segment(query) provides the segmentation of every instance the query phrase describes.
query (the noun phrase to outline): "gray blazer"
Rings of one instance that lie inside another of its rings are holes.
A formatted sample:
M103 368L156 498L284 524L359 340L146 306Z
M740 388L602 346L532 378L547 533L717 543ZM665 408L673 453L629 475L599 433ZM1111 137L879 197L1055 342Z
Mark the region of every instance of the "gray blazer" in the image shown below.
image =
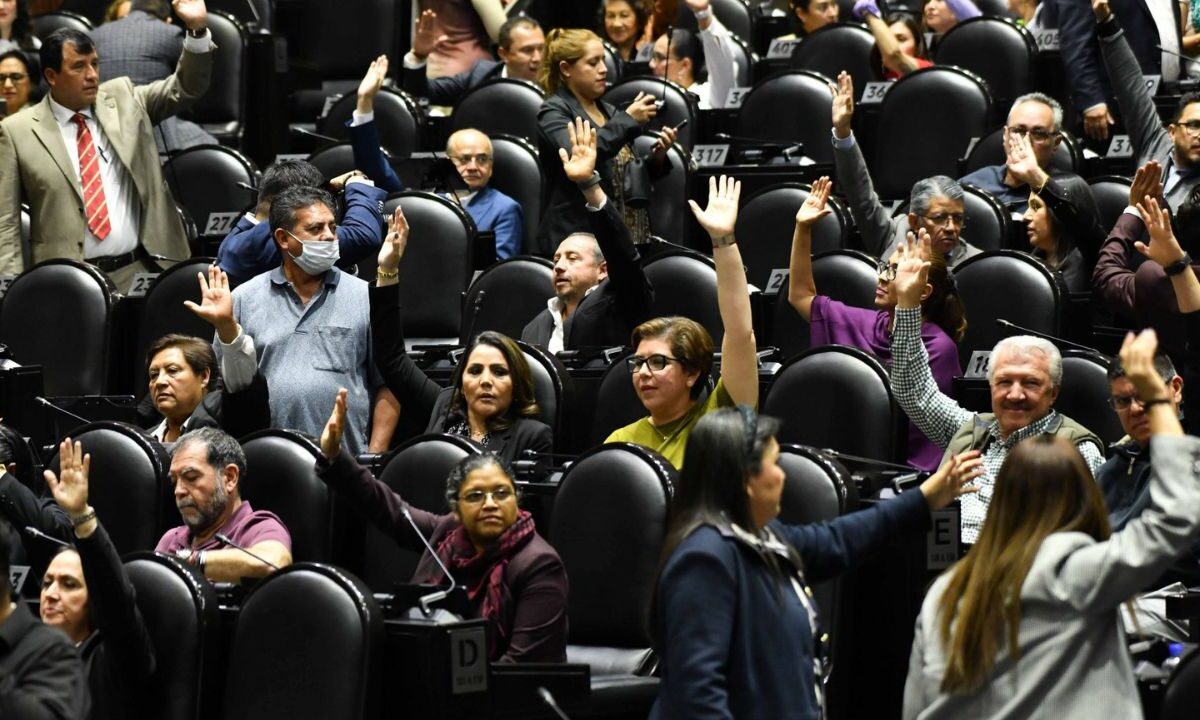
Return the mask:
M1117 607L1161 574L1173 559L1189 548L1200 522L1200 438L1157 436L1150 441L1153 460L1150 505L1121 531L1101 543L1080 532L1058 532L1044 540L1021 589L1021 621L1018 636L1022 659L1014 665L1005 643L986 685L975 694L947 696L939 691L947 659L939 639L938 604L950 576L945 572L930 588L917 620L903 704L903 718L1013 718L1140 720L1143 714Z
M882 204L874 190L868 168L859 145L855 142L850 148L842 149L834 142L834 153L837 184L845 195L854 220L862 235L866 251L880 258L889 258L911 229L904 214L894 218ZM980 253L980 249L970 244L960 236L960 245L946 259L949 267L953 267L967 258Z

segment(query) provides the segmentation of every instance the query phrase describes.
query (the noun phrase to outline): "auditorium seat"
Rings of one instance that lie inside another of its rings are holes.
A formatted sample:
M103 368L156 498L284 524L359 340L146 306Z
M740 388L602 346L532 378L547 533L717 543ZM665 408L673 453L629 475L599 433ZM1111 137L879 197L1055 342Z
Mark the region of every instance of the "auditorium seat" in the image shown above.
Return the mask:
M170 333L176 333L198 337L208 342L213 341L214 331L213 326L199 317L184 305L184 301L190 300L198 304L202 301L200 284L197 275L202 272L207 279L207 267L217 259L202 257L173 265L157 277L146 292L138 327L139 333L134 355L134 371L133 386L135 395L140 398L148 392L148 382L146 353L155 340Z
M496 78L472 88L456 104L450 119L450 130L455 131L472 127L489 135L504 134L523 138L531 142L537 142L538 124L537 116L544 100L544 93L535 83L515 78Z
M288 530L292 541L292 554L294 561L329 562L335 557L335 539L339 534L334 526L333 500L329 489L316 473L316 463L322 452L314 440L294 430L269 428L242 438L241 443L246 456L246 472L239 482L240 496L258 510L267 510L277 515Z
M573 381L565 366L555 355L540 347L518 340L518 345L524 353L531 372L536 400L540 411L537 419L550 427L554 434L556 446L568 436L567 418L574 399L574 386Z
M171 556L142 551L125 556L125 570L135 590L137 603L155 652L156 667L153 680L146 689L149 694L146 704L148 716L161 720L202 720L212 717L217 710L217 690L220 684L220 612L214 588L197 569Z
M212 39L219 51L214 54L210 85L202 97L192 106L181 113L181 117L195 122L225 145L240 148L244 130L247 87L247 50L249 42L249 32L244 24L228 12L210 9L208 13L208 27L212 34Z
M481 447L467 439L452 435L432 433L419 436L408 441L392 452L378 478L415 508L438 514L450 512L445 494L446 480L452 468L466 456L481 453ZM364 540L362 563L362 578L374 592L391 592L395 583L409 583L421 553L403 549L393 539L374 527L367 527Z
M167 451L145 431L125 423L102 421L86 424L69 432L72 439L81 443L83 451L92 456L89 479L89 503L96 511L120 554L154 548L165 530L181 524L171 496L172 490L168 475L170 460ZM60 474L59 458L57 452L46 463L47 469Z
M875 290L878 284L878 274L875 258L857 250L837 249L814 256L812 262L813 277L819 294L854 307L869 309L874 309ZM790 358L810 348L810 324L803 319L787 300L788 282L786 277L778 291L773 313L770 344L780 349L784 359Z
M561 557L570 581L568 608L569 628L568 661L591 665L592 695L587 711L574 717L613 717L639 711L644 718L657 693L657 681L648 678L656 663L647 621L656 583L660 555L665 535L669 499L678 474L659 454L637 445L622 443L597 447L581 456L563 475L554 503L549 539Z
M234 149L217 145L200 145L174 154L164 164L162 171L174 198L182 205L202 236L216 240L224 237L237 221L236 216L232 221L210 227L210 216L215 213L243 213L255 205L257 199L255 190L247 190L242 184L256 188L258 183L258 169L252 161Z
M324 146L306 158L321 174L327 180L357 169L351 144L347 142ZM384 156L390 159L391 154L384 149Z
M42 495L47 489L42 475L43 463L38 451L31 438L28 438L15 428L4 424L0 424L0 434L12 453L10 462L16 464L16 470L12 473L20 483L37 495Z
M634 354L630 351L617 359L605 370L599 386L588 447L599 445L615 430L648 415L633 386L626 359Z
M405 158L422 147L423 137L420 115L416 101L407 94L387 86L380 89L374 100L374 118L382 147L396 157ZM349 133L346 124L351 121L357 99L355 91L349 91L341 96L317 122L317 133L340 140L348 140ZM365 71L369 61L358 73Z
M775 270L788 268L797 212L811 194L811 184L785 183L767 187L755 193L745 200L738 217L735 233L742 241L739 245L747 271L747 278L750 283L765 290L774 291L775 287L768 287L768 281ZM827 202L827 207L832 212L817 223L813 231L812 248L814 255L842 248L845 244L849 224L848 214L839 201L831 196Z
M1195 714L1196 708L1200 706L1200 652L1194 651L1184 656L1167 683L1162 702L1159 720L1190 720Z
M904 440L904 417L891 392L888 372L878 359L857 348L840 345L827 345L811 349L790 360L779 370L767 391L762 407L763 414L779 418L782 422L777 439L782 443L798 443L888 462L904 462L907 452Z
M736 66L734 78L734 87L751 87L754 83L754 71L759 59L749 42L739 37L731 35L729 36L731 48ZM722 102L726 99L720 98Z
M960 22L943 35L933 48L933 60L939 65L954 65L978 74L986 83L996 103L1006 113L1013 100L1035 89L1035 67L1038 50L1032 33L1011 19L994 17L977 17Z
M1088 183L1096 203L1100 224L1107 236L1129 203L1129 193L1132 183L1131 178L1113 175L1109 175L1090 179Z
M604 46L604 61L607 69L606 84L610 88L622 79L623 63L616 48L606 39L601 39Z
M689 123L678 131L677 142L684 148L690 150L697 136L697 111L693 101L685 89L673 82L659 78L647 76L633 76L613 85L603 97L604 101L612 104L620 110L625 110L639 93L645 93L667 102L655 117L643 126L647 131L660 129L664 126L676 127L686 119Z
M715 265L710 257L686 250L671 250L653 256L643 261L645 274L654 289L654 300L651 309L651 317L672 316L676 315L690 318L706 328L712 337L716 346L720 347L724 333L717 302L717 281Z
M229 643L222 720L299 720L305 718L336 718L340 720L369 720L377 717L379 668L383 649L383 615L366 584L349 573L336 567L313 563L301 563L287 567L257 584L244 599Z
M686 226L692 216L687 200L690 172L689 158L677 144L668 149L666 157L671 166L669 172L655 179L651 187L650 205L648 209L652 234L674 244L685 245ZM641 135L632 142L636 152L643 157L649 157L657 138L649 135Z
M935 175L957 176L957 161L965 152L972 138L981 137L994 127L992 99L984 81L967 71L956 67L936 66L915 71L896 81L881 103L876 137L889 140L878 142L870 169L877 193L884 199L908 198L913 184L918 180Z
M770 143L788 144L803 143L803 154L817 162L833 163L833 151L830 138L830 121L832 98L827 77L807 70L798 70L778 74L756 84L743 100L734 134L743 138L754 138Z
M1099 353L1074 349L1062 349L1062 383L1060 393L1055 403L1055 409L1072 418L1080 421L1099 436L1106 445L1119 441L1125 434L1116 412L1107 403L1111 391L1107 373L1111 362L1109 358Z
M397 204L402 206L411 230L411 240L399 268L399 280L405 337L409 339L424 338L439 340L458 337L461 329L461 302L472 275L472 251L476 230L474 223L461 206L433 193L417 191L407 191L390 195L383 208L384 217L390 216Z
M104 394L109 386L109 370L115 306L118 298L109 278L93 266L73 260L56 259L44 261L27 270L12 281L0 304L0 343L7 345L13 360L21 365L42 365L44 373L44 394L49 397Z
M848 22L827 25L808 35L794 48L790 62L791 69L813 71L835 81L841 71L846 71L852 78L856 93L860 96L867 83L882 80L880 70L870 61L875 43L874 36L862 25L851 21L853 16L843 12L841 17Z
M23 265L29 268L32 264L31 245L31 222L28 205L22 204L20 211L20 233Z
M1010 247L1014 238L1012 213L987 190L965 183L963 196L965 222L962 233L966 241L984 251L1001 249ZM893 215L895 217L909 213L909 205L907 201L899 205Z
M987 166L1006 164L1006 152L1004 146L1004 132L1005 128L1002 126L978 139L961 163L959 169L959 174L964 176ZM1049 171L1053 173L1078 173L1083 164L1082 150L1077 140L1064 130L1061 135L1061 140L1051 157Z
M1010 250L984 252L963 262L953 270L953 277L965 310L968 327L958 346L962 366L966 367L974 350L990 351L1000 339L1016 333L997 324L996 319L1003 319L1020 326L1054 336L1059 336L1065 295L1060 277L1056 278L1041 262L1027 254Z
M514 199L521 206L523 226L522 248L531 248L537 235L542 212L542 202L544 194L544 178L537 150L534 144L525 138L508 135L488 133L493 147L493 172L489 186Z
M459 343L465 346L472 336L487 330L497 331L516 339L520 338L525 325L547 308L547 301L554 296L553 265L546 259L533 256L519 256L497 263L481 273L471 284L465 299Z
M219 10L229 14L251 29L272 31L275 27L275 0L208 0L207 5L210 10Z
M38 15L31 19L33 35L39 38L45 38L60 28L67 28L89 34L95 27L91 20L84 16L75 12L59 10Z
M754 41L754 12L746 0L713 0L711 7L714 15L729 31L732 36L748 43Z

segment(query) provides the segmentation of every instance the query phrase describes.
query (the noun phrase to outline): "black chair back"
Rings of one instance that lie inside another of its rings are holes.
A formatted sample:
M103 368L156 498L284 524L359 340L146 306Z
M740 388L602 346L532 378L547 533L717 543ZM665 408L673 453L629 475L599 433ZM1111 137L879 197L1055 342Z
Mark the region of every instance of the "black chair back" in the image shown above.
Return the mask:
M1125 433L1115 412L1106 404L1110 394L1110 384L1107 375L1111 359L1099 353L1065 348L1062 352L1062 367L1063 373L1061 390L1055 404L1055 409L1083 424L1099 436L1106 445L1119 441Z
M316 462L321 456L320 448L311 438L292 430L272 428L251 434L241 441L247 464L246 472L239 484L241 497L250 502L255 509L270 511L278 516L291 535L293 560L298 561L325 562L334 558L334 531L331 495L329 489L316 473Z
M379 673L384 634L382 613L368 587L361 580L336 567L312 563L290 565L261 582L245 597L231 640L224 697L223 720L295 720L299 718L337 718L341 720L365 720L376 717L378 703L374 677Z
M207 278L207 266L216 262L216 258L195 258L172 266L157 277L146 292L134 359L134 392L139 398L148 392L148 383L146 354L152 344L159 338L172 333L178 333L197 337L210 342L214 334L212 326L184 306L184 301L201 302L201 293L197 273L204 273Z
M754 42L754 13L749 4L746 0L714 0L711 5L715 16L733 36L746 42Z
M790 360L779 370L768 389L762 409L763 414L780 418L782 425L777 437L781 443L798 443L888 462L903 462L907 452L904 441L904 417L891 392L888 373L879 360L857 348L839 345L828 345L811 349Z
M687 204L687 190L689 186L690 170L689 163L679 146L671 146L667 153L667 158L670 164L671 171L655 180L651 188L651 199L649 209L651 233L674 244L684 245L686 223L690 221L691 212ZM644 135L634 139L633 146L640 156L648 157L656 140L653 136Z
M212 10L220 10L236 18L249 28L256 28L268 30L274 30L275 8L275 0L213 0L205 4Z
M375 95L374 114L381 146L391 154L399 158L405 158L420 148L422 143L421 118L417 104L410 96L392 88L384 87ZM318 122L318 133L341 140L349 138L346 123L350 121L357 102L356 93L348 92L330 106L328 111ZM361 67L357 72L361 74Z
M618 443L595 448L581 456L563 475L554 503L550 526L550 542L557 549L571 582L568 607L570 633L568 655L570 662L585 661L593 665L593 675L607 674L642 675L650 643L646 620L655 588L659 558L665 534L669 501L676 478L675 470L659 454L634 444Z
M240 146L244 123L247 86L246 73L249 65L246 61L249 33L245 25L233 15L223 11L210 9L208 16L208 27L219 50L214 56L209 88L193 107L181 115L201 125L203 129L224 142Z
M435 194L417 191L407 191L390 195L384 206L383 217L390 216L397 204L402 206L414 238L432 238L437 242L411 243L399 268L401 302L405 335L411 338L449 338L458 336L461 328L462 298L468 287L472 272L472 250L476 232L474 222L460 205Z
M351 80L350 88L357 87L365 69L382 52L396 59L395 66L399 70L401 53L396 55L396 36L399 23L408 24L409 18L403 16L400 6L391 0L343 0L335 3L317 3L295 18L284 18L281 23L287 35L291 70L295 72L301 69L326 81ZM349 19L364 19L364 22L353 22Z
M31 238L31 221L28 206L22 204L20 211L20 233L23 264L26 267L30 267L32 263Z
M497 263L481 273L470 286L465 301L459 343L466 346L473 335L489 330L500 332L513 338L519 338L525 326L541 312L546 312L547 302L554 294L552 262L536 256L519 256Z
M599 386L589 443L589 447L599 445L615 430L636 421L648 414L637 395L625 360L634 353L630 352L615 360L604 373Z
M960 22L943 35L934 47L933 58L937 64L958 66L975 73L984 79L998 106L1007 109L1014 99L1035 89L1035 69L1037 46L1032 33L1011 19L994 17L977 17Z
M609 40L601 39L604 46L604 61L607 69L606 84L610 88L622 79L623 67L624 64L620 57L619 53Z
M180 202L204 237L222 238L233 226L210 229L209 218L212 213L243 212L256 203L256 194L237 184L242 183L257 188L257 169L253 162L234 149L216 145L201 145L176 153L164 164L163 174L173 195Z
M827 25L808 35L794 48L789 66L795 70L806 70L818 73L828 78L836 79L840 72L845 71L850 74L857 92L861 94L867 83L881 80L880 69L872 63L872 51L875 45L874 36L863 26L852 21ZM842 15L848 20L852 16Z
M489 186L513 198L522 207L523 225L522 251L533 247L539 227L542 210L542 199L544 195L544 179L537 150L531 142L520 137L499 134L490 136L493 146L494 162L493 173Z
M32 29L34 37L45 38L60 28L67 28L89 34L95 27L91 20L79 13L58 10L42 14L32 18Z
M875 258L861 251L838 248L813 257L812 264L814 281L820 294L854 307L874 309L875 290L878 284L878 275ZM779 348L785 359L799 354L811 346L811 326L796 311L787 300L786 279L777 296L772 321L771 344Z
M154 649L156 664L154 680L146 689L149 695L145 703L148 716L164 720L199 720L210 717L217 709L215 694L220 681L217 672L220 641L220 611L214 588L197 569L173 557L142 550L125 556L125 570L134 588L138 606Z
M1024 253L1010 250L984 252L960 263L952 272L968 321L967 329L958 346L962 366L966 367L974 350L990 351L997 341L1014 333L997 324L996 320L1001 319L1048 335L1059 336L1064 302L1064 292L1058 279L1036 259Z
M555 355L540 347L517 340L518 345L523 351L532 375L535 397L539 410L538 419L553 430L555 439L566 438L566 420L574 395L574 385L568 370Z
M740 244L747 272L747 281L761 288L768 288L768 281L775 270L788 268L796 213L811 193L811 184L785 183L765 188L750 196L739 213L735 234L749 241ZM812 247L814 255L843 248L849 223L846 212L839 201L831 197L826 205L832 212L817 223L813 231Z
M804 154L817 162L833 162L833 151L829 134L829 120L832 102L828 77L806 70L796 70L778 74L756 84L743 100L734 134L740 137L753 138L772 143L803 143Z
M643 76L635 76L627 78L616 84L603 96L603 100L612 104L619 110L624 110L639 93L645 93L666 101L665 105L658 113L656 117L644 126L646 130L655 130L665 126L676 127L686 119L689 123L679 131L676 142L689 151L696 139L697 111L686 90L677 84L660 78Z
M1088 181L1097 209L1102 229L1107 233L1112 229L1116 222L1129 204L1129 192L1132 182L1130 178L1121 176L1110 175L1094 178Z
M1161 706L1160 720L1186 720L1194 716L1197 707L1200 707L1200 653L1193 650L1190 654L1183 658L1168 682Z
M171 486L168 477L170 459L164 448L143 431L125 423L102 421L87 424L70 432L72 439L81 443L84 452L92 455L89 478L89 503L101 518L118 554L153 549L166 529L180 524L171 496ZM56 452L45 465L47 469L60 474L59 456ZM174 522L165 521L169 514L174 516Z
M479 446L464 438L443 434L425 434L409 440L394 451L384 467L379 479L414 507L438 514L450 512L445 494L446 480L452 468L466 456L481 453ZM363 579L376 592L390 592L396 583L409 583L422 553L400 548L393 539L374 527L366 529L363 554Z
M644 270L647 278L654 289L654 300L649 317L678 316L688 317L706 328L718 348L721 344L724 332L717 303L717 281L715 267L712 258L690 251L669 251L651 257L644 262Z
M754 82L754 71L759 59L757 54L753 51L751 43L739 37L731 35L729 39L735 65L734 81L735 87L751 87ZM719 101L723 102L725 98L720 98Z
M960 170L962 175L970 174L986 166L1002 165L1007 161L1003 143L1004 127L1002 126L983 136L976 142L967 155ZM1063 131L1060 142L1051 157L1049 171L1053 173L1077 173L1083 164L1082 151L1077 140L1067 132Z
M937 66L914 71L897 81L885 97L880 109L877 136L889 140L878 144L871 169L877 193L884 199L908 198L915 181L935 175L956 176L957 163L973 137L982 137L992 126L992 99L984 82L969 72L956 67Z
M353 149L351 143L339 143L321 148L308 157L308 161L318 169L326 180L356 169L356 165L353 154Z
M93 266L73 260L56 259L42 262L30 268L13 280L0 303L0 342L7 346L14 361L23 365L42 365L44 374L44 395L59 396L103 394L108 389L109 370L116 292L107 276ZM68 317L70 321L69 331L63 324Z
M495 78L472 89L459 100L450 119L450 126L453 131L470 128L476 129L488 135L503 134L523 138L531 142L537 142L538 128L537 115L545 98L541 89L532 82L514 78Z

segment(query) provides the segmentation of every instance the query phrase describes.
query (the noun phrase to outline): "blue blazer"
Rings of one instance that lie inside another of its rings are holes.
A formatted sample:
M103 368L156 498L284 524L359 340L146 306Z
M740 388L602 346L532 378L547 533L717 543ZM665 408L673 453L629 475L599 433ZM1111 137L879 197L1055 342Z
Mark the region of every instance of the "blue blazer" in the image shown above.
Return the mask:
M388 195L385 190L362 183L350 183L344 190L346 209L337 230L340 256L339 266L347 266L377 254L383 239L382 201ZM282 260L278 247L271 236L269 222L253 223L243 216L221 243L218 252L218 265L228 273L232 285L236 286L264 272L270 271L281 264Z
M410 95L427 98L431 105L448 106L455 105L468 91L492 79L501 77L504 67L502 62L491 60L478 60L466 71L450 76L428 79L425 66L416 69L402 68L402 89Z
M363 172L380 188L388 193L404 191L405 187L383 153L376 123L373 120L356 126L347 121L348 136L351 143L355 167Z
M522 253L521 243L523 236L523 212L521 207L514 199L491 187L485 187L477 193L464 208L472 218L478 230L495 232L496 258L501 261Z
M814 689L815 682L813 633L808 614L789 582L772 573L757 554L726 531L704 525L691 533L670 556L660 576L656 604L656 644L660 652L662 683L650 720L700 719L777 720L812 720L819 716ZM895 498L826 523L797 526L770 523L773 533L796 549L803 561L806 582L812 585L852 569L899 532L920 532L929 526L930 513L922 492L913 489Z

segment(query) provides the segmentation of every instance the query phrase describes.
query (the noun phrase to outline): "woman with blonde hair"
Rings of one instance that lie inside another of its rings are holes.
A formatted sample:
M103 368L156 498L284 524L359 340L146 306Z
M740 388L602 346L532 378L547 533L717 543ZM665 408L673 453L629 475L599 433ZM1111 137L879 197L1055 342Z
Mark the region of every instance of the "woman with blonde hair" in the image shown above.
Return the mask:
M978 539L967 555L934 583L918 616L903 704L904 718L1141 718L1142 712L1118 609L1189 547L1200 525L1200 486L1194 469L1200 461L1200 440L1184 436L1165 384L1152 365L1157 342L1153 329L1125 339L1119 358L1150 421L1152 466L1150 505L1119 532L1111 534L1103 496L1075 446L1050 434L1025 439L1010 452L997 475L987 517Z

